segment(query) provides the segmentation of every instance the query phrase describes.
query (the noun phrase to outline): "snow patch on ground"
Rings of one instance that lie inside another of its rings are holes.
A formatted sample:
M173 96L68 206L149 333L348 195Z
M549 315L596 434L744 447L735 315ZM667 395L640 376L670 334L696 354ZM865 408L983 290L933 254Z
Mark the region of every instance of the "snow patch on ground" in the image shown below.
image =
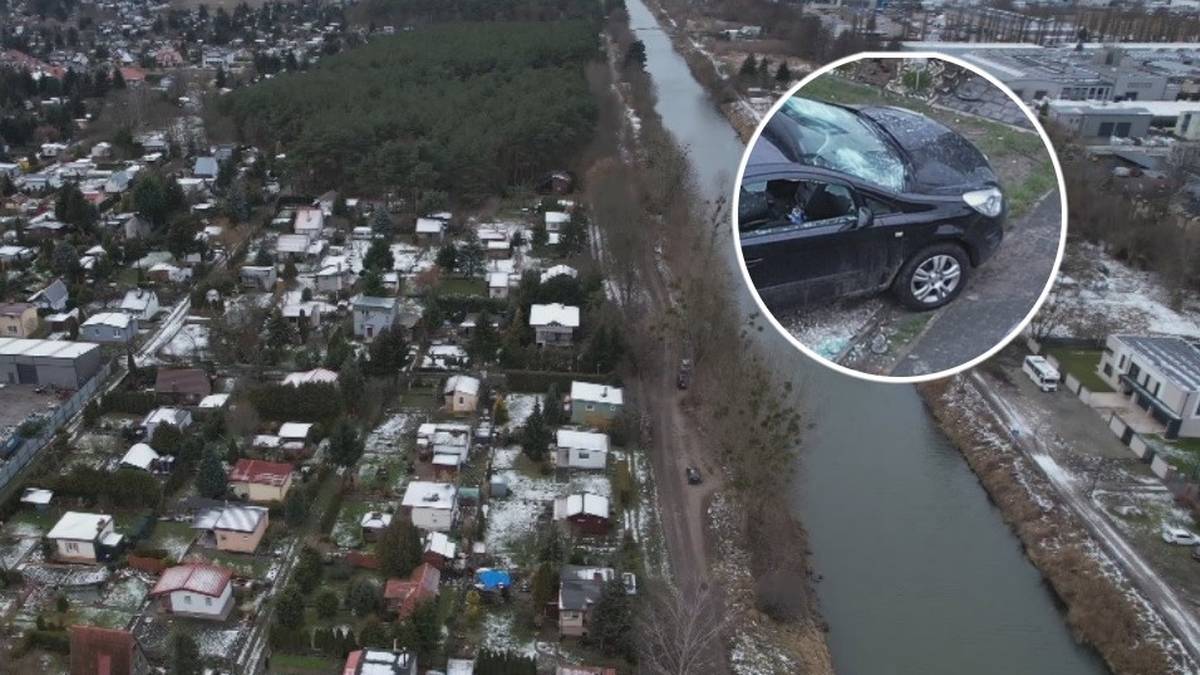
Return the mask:
M540 394L518 393L511 393L504 397L505 404L509 417L508 423L502 426L505 431L512 431L523 426L535 407L535 402L541 401L544 409L544 395Z
M162 356L179 359L206 359L209 342L209 329L207 325L198 323L186 323L180 329L167 343L160 352Z

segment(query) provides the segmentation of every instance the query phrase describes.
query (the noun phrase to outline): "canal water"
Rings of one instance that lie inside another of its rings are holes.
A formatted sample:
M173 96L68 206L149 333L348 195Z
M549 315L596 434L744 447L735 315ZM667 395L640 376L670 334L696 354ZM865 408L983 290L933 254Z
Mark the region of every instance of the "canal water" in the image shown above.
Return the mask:
M805 418L813 423L799 455L792 507L809 531L821 610L830 627L829 638L836 670L843 675L899 675L1048 673L1070 675L1105 673L1104 664L1090 651L1075 643L1051 594L956 449L936 428L912 386L873 384L847 377L811 362L764 323L760 346L778 371L792 370L805 395ZM642 0L626 0L632 27L646 46L647 68L657 88L657 109L669 131L687 147L706 199L729 197L743 146L726 119L719 113ZM754 307L748 293L740 289L741 310L749 317Z

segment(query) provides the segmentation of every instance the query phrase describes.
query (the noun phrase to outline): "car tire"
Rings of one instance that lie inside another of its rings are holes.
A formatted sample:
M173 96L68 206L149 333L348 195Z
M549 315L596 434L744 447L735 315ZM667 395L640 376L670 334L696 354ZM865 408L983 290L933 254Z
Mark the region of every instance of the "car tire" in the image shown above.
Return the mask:
M961 246L951 243L930 245L909 258L902 267L892 285L892 290L900 302L911 309L925 311L936 309L943 306L956 298L967 284L970 271L969 257Z

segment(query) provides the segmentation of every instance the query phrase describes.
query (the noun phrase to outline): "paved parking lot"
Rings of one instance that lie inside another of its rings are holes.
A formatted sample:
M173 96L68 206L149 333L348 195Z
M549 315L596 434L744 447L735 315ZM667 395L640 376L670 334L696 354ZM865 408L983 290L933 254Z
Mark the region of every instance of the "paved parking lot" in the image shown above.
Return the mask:
M17 425L33 412L49 412L58 406L60 402L51 390L41 394L36 392L37 386L24 384L7 384L0 387L0 430Z

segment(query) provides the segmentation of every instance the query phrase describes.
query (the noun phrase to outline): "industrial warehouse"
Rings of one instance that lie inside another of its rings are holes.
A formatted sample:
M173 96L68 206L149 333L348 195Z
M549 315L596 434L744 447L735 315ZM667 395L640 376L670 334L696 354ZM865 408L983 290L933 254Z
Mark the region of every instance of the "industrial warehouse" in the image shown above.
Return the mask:
M11 338L0 338L0 382L7 384L35 384L77 389L90 379L101 367L101 351L98 344L77 342Z

